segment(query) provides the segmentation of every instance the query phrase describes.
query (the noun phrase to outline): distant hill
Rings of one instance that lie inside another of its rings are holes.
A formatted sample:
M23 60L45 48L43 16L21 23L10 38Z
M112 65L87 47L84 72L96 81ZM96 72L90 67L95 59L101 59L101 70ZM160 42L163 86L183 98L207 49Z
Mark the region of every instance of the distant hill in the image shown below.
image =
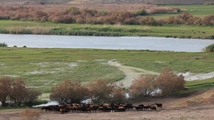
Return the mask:
M0 3L22 3L26 2L33 3L43 2L48 3L90 3L107 4L120 4L118 3L125 4L141 4L145 3L154 4L204 4L206 2L214 2L214 0L0 0Z

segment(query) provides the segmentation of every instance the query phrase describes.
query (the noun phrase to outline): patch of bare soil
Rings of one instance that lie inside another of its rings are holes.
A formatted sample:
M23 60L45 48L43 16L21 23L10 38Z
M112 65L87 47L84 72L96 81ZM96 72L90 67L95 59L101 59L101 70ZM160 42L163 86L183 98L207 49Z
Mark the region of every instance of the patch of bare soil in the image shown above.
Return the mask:
M190 98L185 100L183 100L171 106L174 107L190 107L194 106L198 105L196 106L208 105L213 104L214 106L214 89L212 89L203 93Z

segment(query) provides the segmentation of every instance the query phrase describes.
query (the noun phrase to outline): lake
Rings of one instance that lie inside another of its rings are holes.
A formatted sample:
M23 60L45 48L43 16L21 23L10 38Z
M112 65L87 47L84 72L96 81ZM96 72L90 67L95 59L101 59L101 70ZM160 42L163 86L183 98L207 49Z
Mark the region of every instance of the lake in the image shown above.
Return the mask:
M86 36L68 36L46 35L26 35L20 34L22 35L6 34L0 34L0 43L6 43L9 47L13 47L15 45L18 47L28 46L26 47L31 48L87 48L104 49L125 50L123 49L132 50L156 50L165 51L186 52L201 52L203 48L204 48L209 45L214 43L214 40L202 39L181 39L175 38L153 37L108 37Z

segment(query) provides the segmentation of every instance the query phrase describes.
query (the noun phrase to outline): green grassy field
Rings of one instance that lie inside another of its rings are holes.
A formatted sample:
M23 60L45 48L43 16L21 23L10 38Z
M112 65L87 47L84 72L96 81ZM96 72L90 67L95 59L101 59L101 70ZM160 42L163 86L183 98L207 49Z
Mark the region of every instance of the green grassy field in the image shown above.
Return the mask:
M117 81L124 78L124 74L116 68L106 64L110 60L115 59L124 65L136 67L158 72L161 72L163 68L167 67L171 67L176 73L181 72L185 72L204 73L214 71L214 54L210 53L195 53L173 52L161 52L136 50L109 50L87 49L53 49L19 48L0 48L0 76L22 77L25 82L30 86L40 87L43 93L50 92L50 88L54 85L61 82L67 78L70 80L76 79L81 81L85 83L91 80L98 79L104 79L110 81Z
M199 90L205 89L212 88L214 87L214 78L210 78L212 79L203 80L189 81L186 82L186 87L190 88L189 89L189 92Z
M214 35L214 30L212 26L185 26L181 25L177 26L153 26L131 25L100 25L78 24L56 24L48 22L44 22L44 23L40 22L26 21L20 21L4 20L0 20L0 33L15 34L45 34L66 35L79 35L94 36L92 35L99 36L153 36L164 37L185 38L209 38L209 37Z
M181 11L185 11L193 15L194 16L200 17L203 18L205 16L209 15L213 15L214 13L214 6L212 5L160 5L160 6L164 7L168 7L179 8L183 10ZM182 12L178 13L164 14L152 14L148 16L151 16L157 19L164 18L166 18L170 16L176 16L180 14L182 14Z

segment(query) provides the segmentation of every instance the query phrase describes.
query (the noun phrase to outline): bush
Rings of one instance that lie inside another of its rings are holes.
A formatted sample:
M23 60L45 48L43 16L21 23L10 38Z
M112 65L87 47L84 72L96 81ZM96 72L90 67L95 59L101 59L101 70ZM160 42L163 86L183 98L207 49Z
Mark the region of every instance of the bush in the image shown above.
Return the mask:
M214 44L210 44L212 45L208 45L204 50L204 52L214 52Z
M173 72L170 68L164 68L162 72L156 79L157 84L158 88L159 90L160 88L161 94L162 96L166 96L171 95L177 93L181 90L184 90L185 86L185 83L184 76L180 75L178 76L175 74Z
M0 43L0 47L7 47L7 44L5 43Z
M40 114L41 113L37 110L31 110L27 108L22 112L20 114L20 120L39 120Z
M141 9L135 12L136 17L137 16L140 16L148 14L147 13L145 9Z
M69 81L71 80L66 79L61 83L60 83L57 85L52 87L50 98L52 100L58 101L60 103L79 103L83 100L85 100L89 92L89 91L85 86L81 85L81 82L77 80Z
M156 84L155 77L151 75L147 75L145 76L141 76L140 78L136 79L132 82L131 87L130 85L131 96L135 98L135 97L144 96L151 96L153 92L157 89Z

